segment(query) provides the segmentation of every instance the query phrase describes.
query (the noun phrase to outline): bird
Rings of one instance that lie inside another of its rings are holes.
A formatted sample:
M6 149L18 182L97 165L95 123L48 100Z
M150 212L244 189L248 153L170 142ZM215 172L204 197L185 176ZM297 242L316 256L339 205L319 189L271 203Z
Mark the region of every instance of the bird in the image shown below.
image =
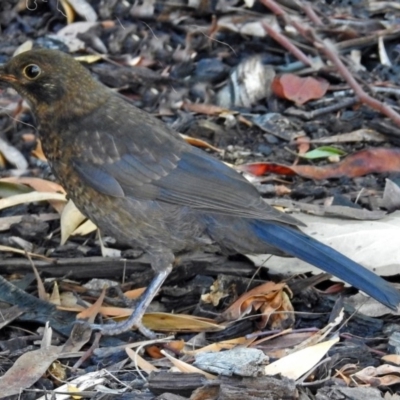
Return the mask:
M180 135L157 118L131 104L120 95L93 78L90 71L68 54L56 50L34 49L16 55L0 67L0 83L14 88L29 104L35 117L43 149L55 177L81 212L95 223L101 231L132 247L148 254L155 277L138 300L130 317L122 322L98 324L91 326L106 335L116 335L136 327L144 335L154 338L154 333L143 325L142 316L171 271L177 255L214 245L222 254L269 254L299 258L347 282L393 310L398 310L400 293L392 284L330 247L309 236L301 230L302 223L290 215L280 211L267 204L253 185L239 173L210 154L185 142Z

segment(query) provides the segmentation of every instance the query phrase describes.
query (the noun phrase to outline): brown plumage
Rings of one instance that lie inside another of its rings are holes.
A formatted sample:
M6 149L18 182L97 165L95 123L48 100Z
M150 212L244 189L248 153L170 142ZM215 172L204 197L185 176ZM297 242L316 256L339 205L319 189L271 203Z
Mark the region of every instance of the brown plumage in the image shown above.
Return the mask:
M141 325L142 314L171 270L175 254L196 249L211 244L226 253L266 253L296 256L342 278L393 309L400 303L400 294L387 282L339 253L304 234L296 227L302 224L295 219L274 209L266 204L253 186L233 170L204 152L190 146L159 120L134 107L100 83L94 80L86 69L68 55L51 50L32 50L15 57L0 69L0 80L12 86L29 102L36 117L44 151L55 175L77 207L104 231L135 248L140 248L149 254L156 276L140 300L132 316L125 322L114 325L95 326L106 334L115 334L137 325L148 337L153 334Z

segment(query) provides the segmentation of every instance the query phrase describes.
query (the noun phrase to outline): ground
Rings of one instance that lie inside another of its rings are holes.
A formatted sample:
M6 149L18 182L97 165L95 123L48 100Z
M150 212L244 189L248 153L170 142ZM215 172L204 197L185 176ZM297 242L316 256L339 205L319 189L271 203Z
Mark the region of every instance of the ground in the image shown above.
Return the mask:
M347 298L357 290L333 283L325 276L284 276L256 268L245 255L227 258L215 253L182 255L144 322L158 333L173 336L148 344L136 331L117 338L100 338L83 325L75 325L74 342L69 338L76 314L101 297L103 286L118 285L107 290L103 315L122 317L127 310L120 293L146 286L153 275L146 255L119 245L118 238L100 237L71 205L65 206L65 195L56 183L38 141L35 122L27 104L13 91L0 88L0 164L1 168L0 195L0 264L4 325L0 334L1 364L0 393L6 398L36 399L81 375L87 386L75 383L79 391L90 398L143 399L223 398L324 399L395 398L399 390L397 348L398 317L385 313L355 313L360 303ZM198 146L243 172L269 202L295 214L302 211L319 216L321 225L326 216L335 217L338 225L355 220L361 221L354 234L368 221L386 221L388 211L393 213L390 225L394 228L399 207L400 153L397 147L400 139L400 87L399 6L396 2L333 1L291 2L265 0L253 1L123 1L21 0L0 3L0 64L23 50L40 47L63 50L80 59L99 80L117 91L133 104L153 114ZM274 378L264 375L265 365L301 350L311 351L288 360L294 371ZM224 351L209 363L198 359L193 349L199 352L209 345ZM193 368L193 360L199 370L186 369L176 361L176 374L169 370L173 363L162 351ZM397 255L393 249L390 273L392 282L396 282ZM90 383L89 373L97 374L98 383L111 391ZM79 317L89 319L98 312L96 308ZM48 320L54 335L42 328ZM218 358L232 350L231 360ZM237 353L237 347L246 349L245 355ZM376 251L387 257L384 246ZM52 346L43 343L49 336Z

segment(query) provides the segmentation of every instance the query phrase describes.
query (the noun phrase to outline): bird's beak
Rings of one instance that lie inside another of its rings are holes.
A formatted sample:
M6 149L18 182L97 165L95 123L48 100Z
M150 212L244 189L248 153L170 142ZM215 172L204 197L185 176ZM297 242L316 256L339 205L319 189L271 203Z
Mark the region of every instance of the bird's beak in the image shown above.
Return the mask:
M17 81L16 77L12 75L6 73L5 68L4 70L4 65L0 65L0 82L12 83Z

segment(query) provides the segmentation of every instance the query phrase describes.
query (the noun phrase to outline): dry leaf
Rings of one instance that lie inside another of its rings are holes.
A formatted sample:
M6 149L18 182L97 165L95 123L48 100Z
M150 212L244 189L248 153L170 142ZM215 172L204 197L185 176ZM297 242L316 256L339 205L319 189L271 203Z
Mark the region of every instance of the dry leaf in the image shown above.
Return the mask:
M193 146L209 149L220 153L224 151L220 149L219 149L200 139L191 137L183 134L180 134L181 137L188 143Z
M54 284L52 293L50 297L49 302L55 305L61 305L61 300L60 296L59 287L57 281L55 281Z
M179 314L157 313L148 313L144 315L143 320L144 325L151 330L169 332L173 331L176 332L197 332L204 331L213 332L222 330L225 328L217 324L212 320L208 319L189 315Z
M87 220L84 222L72 232L71 236L75 236L76 235L80 236L84 236L97 230L97 226L90 220Z
M86 309L78 314L77 317L79 319L87 320L88 322L93 323L98 313L100 312L102 304L104 300L106 292L106 288L103 288L101 294L94 304L90 306Z
M332 346L338 342L340 338L336 337L336 338L305 348L282 358L265 367L265 375L273 375L280 374L290 379L297 380L311 369L322 359Z
M39 192L57 193L66 194L66 193L62 186L57 183L43 179L39 178L31 177L9 177L0 179L0 182L7 182L19 184L24 184L29 186L35 190Z
M16 395L20 394L23 389L29 388L40 379L53 362L57 359L63 347L50 346L48 344L51 339L48 338L49 334L51 337L51 329L46 326L46 330L42 344L40 349L27 352L18 358L13 365L0 379L0 389L1 397Z
M69 200L65 206L61 214L61 222L60 220L61 228L61 245L65 244L68 239L71 235L82 223L86 218L76 207L72 200Z
M275 94L280 97L294 102L299 105L303 105L310 100L315 99L319 99L325 95L327 90L329 87L329 82L320 78L317 79L312 77L300 77L296 75L287 73L289 74L284 74L275 78L272 83L272 89Z
M218 352L222 350L229 350L239 346L247 347L254 342L256 337L249 339L245 337L241 337L239 338L213 343L209 345L196 350L183 350L184 354L190 355L194 355L205 352Z
M273 282L268 282L253 289L239 297L221 316L228 321L235 321L242 318L253 310L262 312L260 328L263 328L268 322L276 329L280 329L284 326L287 327L289 318L294 320L293 313L293 308L288 296L285 292L292 294L285 283L278 284Z
M349 155L340 162L323 166L309 165L287 165L265 162L252 163L235 167L240 171L252 174L256 176L260 176L273 173L288 176L293 176L297 175L309 179L319 180L343 177L347 177L351 178L363 176L373 173L386 173L393 172L397 173L400 169L400 148L371 148Z
M40 138L37 141L36 147L31 153L33 156L44 162L47 162L47 159L43 151L43 150Z
M382 360L387 362L395 364L400 365L400 355L396 354L390 354L382 357Z
M151 363L147 361L136 352L131 349L132 348L126 347L125 350L127 354L134 364L142 370L149 374L155 371L155 372L159 371L159 369L151 364Z
M88 373L80 376L66 384L63 385L57 388L53 389L52 394L54 393L56 400L70 400L73 393L77 391L82 391L89 390L93 388L97 385L103 385L107 378L111 375L108 369L101 369L103 370ZM36 400L48 400L49 398L48 393L43 396ZM77 397L75 396L72 398L77 399ZM64 394L69 393L71 394Z
M340 252L358 263L380 275L387 276L398 274L398 267L400 263L400 249L397 238L400 227L400 211L391 214L378 221L358 221L334 218L317 217L300 213L296 214L296 218L308 225L302 229L305 233ZM321 273L319 269L296 258L284 258L267 255L247 256L258 266L263 266L285 275L294 275L308 272ZM359 301L354 300L354 304L360 312L372 316L377 316L388 313L393 313L393 311L371 299L361 294L357 294ZM362 310L358 307L363 303ZM332 280L338 280L334 276Z
M181 372L188 373L199 373L203 375L208 379L212 380L217 379L217 376L213 375L198 368L193 366L192 365L177 359L168 354L166 351L162 350L161 353L170 360L173 365Z

